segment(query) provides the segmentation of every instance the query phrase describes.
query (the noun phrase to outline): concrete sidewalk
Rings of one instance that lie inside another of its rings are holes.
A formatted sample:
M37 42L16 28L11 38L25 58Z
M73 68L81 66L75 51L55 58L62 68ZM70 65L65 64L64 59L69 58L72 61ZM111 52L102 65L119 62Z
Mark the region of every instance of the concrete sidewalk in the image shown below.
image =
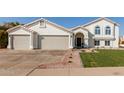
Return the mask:
M124 74L124 67L101 67L97 68L71 68L57 69L35 69L31 74L30 72L29 76L123 76Z

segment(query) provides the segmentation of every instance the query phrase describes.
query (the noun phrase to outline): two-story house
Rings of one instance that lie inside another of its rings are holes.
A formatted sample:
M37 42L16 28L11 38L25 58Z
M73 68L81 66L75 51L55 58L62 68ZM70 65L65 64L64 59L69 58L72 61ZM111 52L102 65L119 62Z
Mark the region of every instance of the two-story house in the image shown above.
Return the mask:
M45 19L39 19L32 22L24 25L22 26L20 25L16 27L12 28L8 30L9 36L9 40L8 38L9 43L8 44L8 48L13 49L34 49L53 50L63 50L73 48L98 48L96 47L103 48L117 48L119 47L118 42L119 44L119 24L107 18L99 18L95 20L86 24L69 29L49 21Z
M91 47L89 48L99 47L104 48L102 47L111 48L109 47L114 48L118 48L119 46L118 47L119 39L119 24L118 24L107 18L99 18L93 21L88 23L81 26L76 27L71 29L73 31L74 35L74 41L75 39L74 46L76 47L80 47L82 45L84 47Z

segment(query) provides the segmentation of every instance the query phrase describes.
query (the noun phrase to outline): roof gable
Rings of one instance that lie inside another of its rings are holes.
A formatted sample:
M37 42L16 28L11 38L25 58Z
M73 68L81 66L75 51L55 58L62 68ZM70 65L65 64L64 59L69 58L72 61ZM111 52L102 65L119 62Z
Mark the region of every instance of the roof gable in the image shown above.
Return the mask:
M89 30L85 28L80 26L78 26L71 29L73 31L78 29L82 29L86 31L87 31Z
M100 18L99 18L90 22L83 25L81 26L84 27L85 27L92 24L102 20L105 20L111 23L119 26L119 24L107 18L103 17L102 17Z
M23 29L25 31L33 33L37 33L36 32L23 26L21 25L17 25L19 26L16 26L7 30L8 33L15 31L13 30Z
M39 19L34 21L30 23L24 25L24 27L28 27L28 26L41 21L42 20L46 21L45 22L54 26L61 29L70 33L72 33L70 30L64 27L52 22L47 20L43 18L41 18Z

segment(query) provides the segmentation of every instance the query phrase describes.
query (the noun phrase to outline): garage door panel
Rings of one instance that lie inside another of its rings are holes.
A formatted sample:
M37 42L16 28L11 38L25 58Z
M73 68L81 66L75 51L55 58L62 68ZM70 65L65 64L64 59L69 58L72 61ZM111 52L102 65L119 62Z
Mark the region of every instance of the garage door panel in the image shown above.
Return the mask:
M13 48L16 49L29 49L30 41L30 36L13 36Z
M53 48L53 50L56 49L60 50L63 49L68 49L68 43L69 39L68 36L41 36L42 38L39 44L42 44L40 45L42 50L43 49L50 50L48 49L52 50Z

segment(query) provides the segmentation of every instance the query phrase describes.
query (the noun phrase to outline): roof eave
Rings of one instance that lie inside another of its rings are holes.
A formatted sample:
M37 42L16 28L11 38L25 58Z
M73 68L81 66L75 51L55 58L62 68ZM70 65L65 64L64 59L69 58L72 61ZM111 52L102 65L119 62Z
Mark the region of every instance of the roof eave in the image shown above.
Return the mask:
M23 25L19 25L14 27L13 27L7 30L8 33L17 28L21 27Z

